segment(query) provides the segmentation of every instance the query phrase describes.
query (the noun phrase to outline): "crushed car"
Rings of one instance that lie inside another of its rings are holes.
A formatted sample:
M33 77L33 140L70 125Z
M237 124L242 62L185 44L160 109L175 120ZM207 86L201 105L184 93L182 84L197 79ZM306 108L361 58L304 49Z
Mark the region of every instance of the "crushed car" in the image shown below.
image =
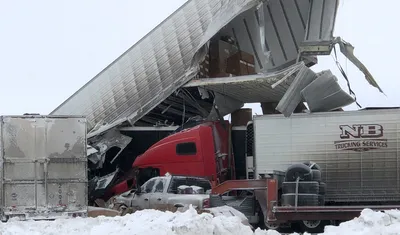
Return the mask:
M111 198L107 204L108 208L118 210L123 214L129 207L132 213L137 210L149 209L168 210L176 210L176 209L187 205L191 205L197 209L209 208L209 194L211 191L211 182L201 177L185 176L168 175L152 178L136 189L132 189Z

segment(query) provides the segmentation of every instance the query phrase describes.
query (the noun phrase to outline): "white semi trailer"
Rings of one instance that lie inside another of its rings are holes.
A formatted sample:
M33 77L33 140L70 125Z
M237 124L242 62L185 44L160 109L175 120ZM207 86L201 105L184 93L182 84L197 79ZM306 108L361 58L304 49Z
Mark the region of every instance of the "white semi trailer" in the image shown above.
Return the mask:
M0 214L3 221L13 217L18 217L22 219L54 219L62 217L83 217L87 215L87 169L86 118L78 116L51 116L26 115L22 116L0 116L0 159L1 163L0 172Z
M301 225L299 230L311 232L320 232L325 225L354 218L365 208L380 210L400 208L400 109L394 108L382 108L353 111L341 111L321 113L307 113L295 114L288 118L278 115L255 116L247 127L246 152L248 173L253 172L254 179L227 181L213 188L213 195L210 201L211 206L222 203L220 199L228 192L245 190L254 192L245 197L253 197L259 207L254 209L254 215L262 215L261 220L267 227L276 229L283 226L297 227ZM243 211L248 210L243 206Z

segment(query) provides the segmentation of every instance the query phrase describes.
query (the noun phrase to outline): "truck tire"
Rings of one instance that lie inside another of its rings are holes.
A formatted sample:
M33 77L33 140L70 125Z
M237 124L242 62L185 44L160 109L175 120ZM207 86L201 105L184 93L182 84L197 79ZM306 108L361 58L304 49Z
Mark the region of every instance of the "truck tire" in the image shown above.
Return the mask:
M299 221L300 228L301 232L306 233L304 232L315 234L319 234L324 232L324 230L325 226L330 225L330 221L324 220L306 220L302 221Z
M298 184L298 193L301 194L318 194L319 192L319 182L311 181L300 181ZM283 194L296 193L296 182L283 182L282 185L282 190Z
M320 182L319 185L319 194L321 195L325 195L326 193L326 183L322 182Z
M289 166L286 172L285 179L285 181L290 182L296 181L299 176L301 182L302 181L312 181L312 170L307 166L303 164L296 164Z
M319 165L314 162L310 161L306 162L304 164L312 169L317 170L321 170L321 167Z
M318 206L324 206L325 204L325 196L323 195L318 195Z
M298 199L297 206L318 206L318 195L316 194L298 194ZM282 197L282 206L295 206L296 194L283 194Z
M322 174L320 170L312 169L313 181L315 181L320 182L322 179Z

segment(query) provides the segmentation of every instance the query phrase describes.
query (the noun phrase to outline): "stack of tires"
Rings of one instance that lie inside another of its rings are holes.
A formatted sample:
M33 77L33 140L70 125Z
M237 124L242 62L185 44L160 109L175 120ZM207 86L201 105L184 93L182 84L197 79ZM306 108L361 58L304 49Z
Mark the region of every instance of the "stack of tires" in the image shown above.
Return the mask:
M315 163L311 162L307 162L302 164L295 164L289 167L286 172L285 179L282 185L282 193L281 202L282 206L322 206L325 204L325 200L326 184L323 182L321 182L321 168Z

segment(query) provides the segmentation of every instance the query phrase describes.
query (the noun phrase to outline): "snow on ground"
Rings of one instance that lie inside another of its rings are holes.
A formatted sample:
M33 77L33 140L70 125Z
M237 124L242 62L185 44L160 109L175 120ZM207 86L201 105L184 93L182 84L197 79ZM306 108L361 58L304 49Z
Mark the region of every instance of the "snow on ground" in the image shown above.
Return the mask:
M364 209L361 213L360 217L354 219L350 221L342 223L338 227L333 226L329 226L325 227L325 235L343 235L347 234L356 235L375 235L379 234L382 235L391 235L400 234L400 210L393 210L385 211L385 213L379 212L375 212L369 209Z
M132 235L146 234L144 235L170 235L175 234L200 235L213 234L217 235L222 234L233 234L242 235L253 234L252 230L247 226L243 225L240 218L233 216L229 217L221 216L213 217L211 214L205 213L199 215L195 209L191 208L187 211L180 213L164 212L153 210L145 210L141 211L121 217L106 217L88 218L62 219L54 221L10 221L7 223L0 224L0 235L18 235L22 234L37 235L57 235L72 234L109 235L114 234L123 235L127 234Z
M188 210L181 213L164 212L153 210L145 210L141 211L121 217L106 217L88 218L62 219L54 221L12 221L0 224L0 235L18 235L22 234L37 235L54 235L77 234L100 235L109 235L114 234L123 235L127 234L132 235L138 235L142 234L151 235L170 235L174 234L197 235L204 235L209 234L218 235L227 234L248 235L252 234L259 235L276 235L280 233L273 231L265 231L258 229L254 232L248 227L242 224L239 217L232 216L228 217L224 216L219 216L213 217L211 214L205 213L199 215L192 207ZM326 226L324 235L344 235L351 234L357 235L361 234L365 235L380 234L400 234L400 211L396 210L387 211L386 213L374 212L366 208L357 219L340 224L340 226Z

